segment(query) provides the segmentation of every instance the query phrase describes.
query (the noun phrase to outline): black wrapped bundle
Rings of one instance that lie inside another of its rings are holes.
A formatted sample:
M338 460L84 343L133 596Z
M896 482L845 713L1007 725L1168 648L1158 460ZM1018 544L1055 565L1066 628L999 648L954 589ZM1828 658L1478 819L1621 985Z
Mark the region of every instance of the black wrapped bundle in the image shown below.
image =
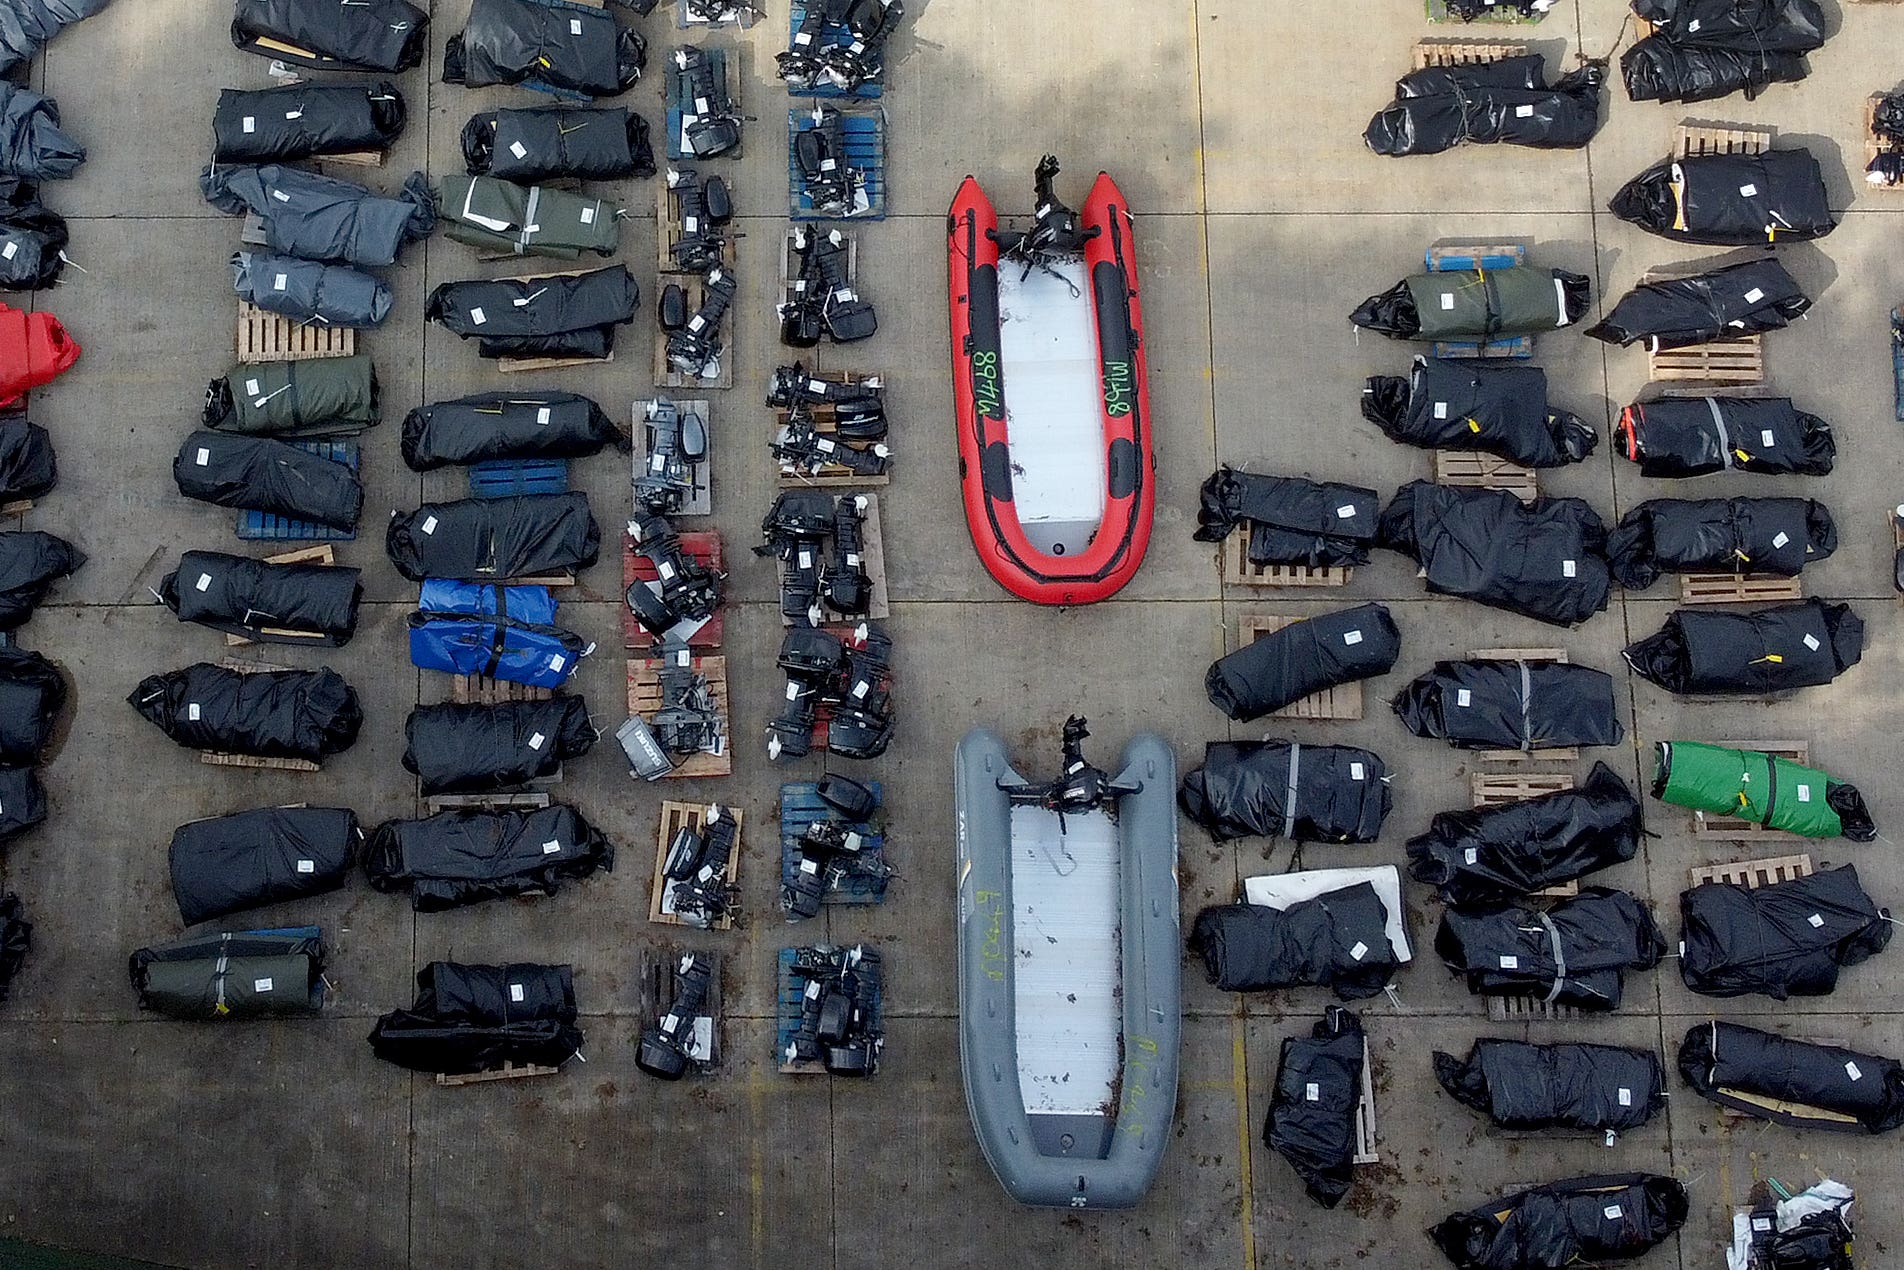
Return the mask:
M7 0L0 8L0 75L7 75L36 55L46 43L68 26L95 15L107 6L108 0Z
M471 464L496 459L589 457L610 444L626 450L631 443L592 399L576 393L542 391L481 393L411 409L403 421L401 448L404 461L412 470L425 471L451 464Z
M1398 340L1486 340L1531 335L1568 326L1585 316L1591 304L1591 282L1587 277L1562 270L1522 265L1494 271L1458 270L1418 274L1403 279L1385 292L1370 296L1351 314L1351 323Z
M234 46L273 59L317 68L399 72L420 65L427 45L428 12L404 0L354 0L349 4L312 3L308 0L237 0L231 35Z
M1370 997L1382 991L1400 965L1387 934L1388 910L1373 886L1366 881L1279 909L1246 903L1207 907L1197 915L1189 941L1190 950L1203 958L1210 983L1224 991L1258 991L1308 985L1329 986L1345 1001Z
M394 198L375 193L360 185L279 164L243 165L214 161L201 172L200 189L209 205L229 215L252 214L261 224L269 251L302 259L362 266L393 265L402 247L430 236L438 218L427 175L414 171Z
M364 837L350 809L299 806L259 808L181 825L172 836L169 855L172 888L183 924L191 925L254 907L328 893L343 887Z
M1531 997L1592 1011L1609 1011L1619 1006L1625 971L1654 968L1666 951L1666 941L1641 900L1624 892L1591 886L1543 911L1514 906L1444 911L1434 944L1448 969L1465 976L1469 991L1478 995Z
M66 684L56 667L39 653L11 646L0 646L0 766L26 766L37 764L51 738L54 725L67 700Z
M402 133L407 113L404 99L392 82L384 81L369 85L322 84L306 83L256 90L222 89L213 119L214 161L229 163L290 162L313 157L388 150Z
M1659 162L1633 178L1617 192L1607 206L1616 216L1660 237L1700 244L1734 246L1820 239L1835 229L1820 167L1809 151L1802 148L1751 153L1688 155Z
M53 286L63 271L69 235L64 218L41 204L37 186L31 181L9 178L0 180L0 245L0 290L33 290Z
M19 177L34 181L69 178L86 159L86 148L60 129L60 112L56 101L8 82L0 82L0 177Z
M1626 294L1600 322L1584 331L1586 335L1623 346L1643 341L1655 352L1784 328L1809 309L1811 302L1781 264L1770 257L1753 259L1701 274L1640 284Z
M1607 550L1611 572L1622 586L1632 591L1652 586L1663 572L1729 572L1738 571L1796 577L1807 563L1829 557L1838 546L1833 516L1822 503L1808 499L1771 497L1697 500L1650 499L1631 509L1608 535Z
M555 106L496 110L472 115L461 132L461 144L469 175L488 175L524 186L562 178L603 181L651 177L656 171L646 122L638 115L622 107Z
M1683 925L1680 970L1688 988L1705 996L1728 997L1757 993L1782 1001L1791 996L1823 996L1835 990L1840 968L1859 964L1885 948L1894 933L1887 910L1881 909L1861 887L1855 867L1847 865L1806 876L1754 888L1719 881L1694 887L1679 896Z
M1598 444L1595 430L1573 414L1548 408L1546 373L1540 367L1479 359L1442 359L1417 356L1409 377L1373 376L1368 379L1361 398L1362 415L1395 441L1423 448L1469 450L1490 453L1530 467L1555 467L1583 461Z
M1654 1051L1595 1044L1535 1044L1513 1040L1477 1039L1465 1060L1437 1050L1433 1056L1436 1079L1451 1097L1486 1116L1499 1128L1518 1130L1562 1129L1623 1132L1640 1127L1665 1108L1664 1074L1659 1056Z
M441 911L491 899L531 893L554 894L564 880L583 880L599 870L612 871L614 851L607 839L571 807L559 805L531 811L450 810L425 819L388 821L374 832L366 856L366 871L373 886L383 892L409 892L416 912Z
M1334 1208L1350 1189L1354 1157L1359 1147L1355 1125L1367 1044L1358 1016L1342 1007L1330 1007L1309 1036L1284 1038L1281 1048L1275 1088L1263 1132L1264 1143L1287 1160L1303 1180L1307 1194L1326 1208Z
M1557 625L1575 625L1607 607L1612 583L1604 558L1605 528L1597 513L1581 499L1543 497L1526 504L1510 491L1413 482L1402 486L1380 517L1379 543L1415 560L1422 568L1430 591L1464 598Z
M256 641L339 647L354 635L362 593L360 569L317 564L278 564L220 552L188 551L181 556L178 569L162 578L158 590L162 602L184 620Z
M1392 803L1384 762L1374 753L1354 747L1301 745L1288 741L1222 742L1207 744L1203 765L1184 776L1178 795L1180 809L1219 841L1253 835L1308 841L1365 843L1376 841Z
M1469 906L1505 902L1635 857L1643 829L1641 804L1622 779L1605 764L1597 762L1584 784L1577 788L1489 807L1437 813L1427 832L1408 841L1409 871L1415 880L1438 888L1441 899L1450 905Z
M283 316L296 323L372 329L384 321L393 305L393 293L384 281L358 269L275 254L241 251L231 257L234 292L259 309Z
M1275 711L1324 689L1388 673L1400 653L1400 634L1386 606L1370 603L1302 620L1262 636L1214 662L1206 673L1206 690L1213 704L1234 720L1247 721Z
M1197 542L1222 542L1240 525L1247 525L1250 536L1247 557L1255 564L1295 564L1315 568L1367 564L1369 543L1374 540L1379 501L1375 491L1354 486L1241 472L1226 466L1220 468L1202 485Z
M133 952L127 969L141 1008L186 1021L219 1021L314 1015L321 1012L324 993L323 972L325 952L318 928L208 933Z
M1702 1097L1745 1114L1795 1127L1883 1133L1904 1126L1904 1065L1896 1059L1788 1038L1733 1023L1712 1021L1688 1029L1677 1057L1682 1078Z
M1612 678L1604 672L1563 662L1476 659L1437 662L1431 671L1408 683L1390 703L1408 731L1420 737L1444 739L1460 748L1537 750L1552 748L1618 744L1624 734L1615 709Z
M464 29L447 40L443 66L443 82L477 87L520 83L593 97L614 96L637 83L645 61L646 43L634 29L621 27L611 10L545 4L532 0L473 0Z
M35 768L30 766L0 766L0 844L12 839L45 822L48 810L45 793Z
M1372 118L1363 135L1365 143L1375 154L1393 156L1441 153L1461 143L1500 143L1547 149L1584 147L1599 128L1605 67L1591 63L1563 76L1550 87L1541 85L1542 68L1540 55L1525 55L1485 63L1429 68L1409 74L1397 83L1395 100Z
M1686 48L1654 35L1635 42L1621 57L1621 73L1631 101L1672 101L1692 103L1716 99L1740 91L1753 100L1768 84L1800 81L1807 76L1810 66L1802 53L1783 51L1758 53L1727 49Z
M1623 655L1634 671L1652 683L1680 695L1766 694L1828 683L1862 658L1864 623L1849 606L1813 599L1744 613L1681 609L1670 614L1661 630L1626 647Z
M56 488L58 474L54 448L47 430L21 417L0 418L0 501L18 501L36 499Z
M200 430L187 436L174 462L173 473L181 495L219 506L261 511L345 530L354 529L362 509L363 487L346 465L311 453L292 444L269 438L226 434Z
M0 893L0 1004L6 1000L12 983L22 968L27 954L30 950L32 924L26 920L23 906L16 893Z
M463 338L477 337L481 357L584 357L605 359L613 349L616 327L633 321L640 291L625 266L616 265L573 276L547 276L528 280L500 279L444 283L433 290L427 300L425 317L442 322L446 329Z
M492 582L590 566L597 560L601 536L583 492L426 503L412 513L394 513L387 528L386 551L398 571L413 582L433 578L481 582Z
M1790 399L1709 396L1697 398L1665 398L1626 406L1612 429L1615 451L1639 465L1642 476L1670 478L1698 476L1730 469L1776 475L1826 475L1832 470L1836 444L1829 423L1816 416L1795 410Z
M1683 1225L1690 1208L1685 1186L1669 1177L1636 1173L1578 1178L1554 1182L1489 1201L1469 1211L1450 1215L1427 1233L1458 1270L1556 1270L1576 1266L1600 1266L1636 1258L1666 1240Z
M57 580L70 576L86 563L87 557L82 551L57 536L40 531L0 532L0 631L16 630L27 622Z
M526 964L482 965L430 962L418 975L418 990L412 1008L381 1015L368 1039L377 1058L411 1070L457 1075L500 1069L509 1064L557 1067L576 1054L582 1043L570 966Z
M516 701L485 705L448 703L415 708L405 724L406 748L402 760L404 769L420 776L423 794L487 791L556 775L564 760L586 754L597 738L582 697L565 696L539 701Z
M1631 100L1704 101L1741 91L1753 99L1767 84L1802 80L1809 71L1804 54L1824 44L1824 18L1815 0L1635 0L1635 12L1655 25L1654 32L1636 43L1622 58L1622 72Z
M243 672L199 662L186 668L141 680L127 702L180 746L204 751L317 761L350 748L363 722L358 697L341 676L329 669Z

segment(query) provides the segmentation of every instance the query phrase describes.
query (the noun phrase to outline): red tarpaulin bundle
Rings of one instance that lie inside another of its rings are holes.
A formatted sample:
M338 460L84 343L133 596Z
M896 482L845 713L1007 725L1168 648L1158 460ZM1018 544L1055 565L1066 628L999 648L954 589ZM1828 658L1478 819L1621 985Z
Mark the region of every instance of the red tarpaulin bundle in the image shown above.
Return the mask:
M74 364L80 354L80 348L54 316L43 312L30 313L0 303L0 406L10 405L31 388L47 383Z

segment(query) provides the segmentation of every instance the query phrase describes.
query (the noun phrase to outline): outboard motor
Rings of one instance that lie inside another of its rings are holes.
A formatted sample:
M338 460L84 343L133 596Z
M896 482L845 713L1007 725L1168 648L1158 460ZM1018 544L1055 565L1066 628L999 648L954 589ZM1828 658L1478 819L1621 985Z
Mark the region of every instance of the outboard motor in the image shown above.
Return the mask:
M681 270L702 274L723 264L726 241L725 230L731 222L733 211L726 183L718 176L703 178L693 169L677 171L671 168L667 174L668 187L676 194L680 215L677 234L669 249L671 258Z
M712 62L700 47L683 46L676 49L673 56L688 100L695 109L682 115L683 132L687 150L699 159L713 157L734 149L739 144L742 118L735 110L731 99L722 90Z
M723 346L720 337L720 327L737 291L736 281L729 271L718 267L709 271L703 281L704 298L699 310L686 321L681 328L670 332L666 347L668 363L683 374L704 379L718 377L720 356Z
M868 209L861 173L848 163L841 118L838 111L822 105L812 111L813 126L794 133L793 156L800 174L802 186L815 212L823 216L848 216Z
M1063 770L1058 780L1040 784L999 785L1013 803L1041 806L1059 814L1061 822L1064 814L1081 814L1103 809L1115 814L1117 797L1140 792L1139 787L1118 785L1107 773L1089 763L1083 756L1082 743L1089 735L1085 717L1073 715L1066 719L1062 732Z
M871 600L872 582L862 562L865 495L837 498L833 523L833 547L822 578L821 596L828 608L844 616L859 617L867 613Z
M641 473L633 479L633 495L637 508L651 516L665 516L678 512L693 492L693 468L707 459L708 437L706 421L696 412L684 410L667 397L650 400L643 416L647 431L647 462Z
M799 259L793 299L779 306L782 342L792 347L812 347L823 335L841 344L868 338L878 330L874 306L860 298L849 282L849 256L845 237L837 228L822 235L803 225L796 228L793 248Z
M683 956L671 973L672 985L671 999L660 1019L643 1030L637 1050L637 1065L640 1070L659 1079L671 1081L681 1079L692 1066L707 1067L711 1056L696 1055L696 1030L700 1020L708 1018L714 978L718 971L716 960L706 953L690 953Z
M725 574L708 568L685 554L679 537L667 521L657 516L649 516L630 522L629 531L638 553L650 561L656 570L659 590L643 579L631 583L624 596L638 622L653 636L661 637L681 622L709 618L721 603Z
M676 833L664 862L665 883L674 915L687 925L708 929L737 910L739 890L728 881L728 861L737 831L736 821L718 804L710 804L706 809L703 826L699 831L685 827Z

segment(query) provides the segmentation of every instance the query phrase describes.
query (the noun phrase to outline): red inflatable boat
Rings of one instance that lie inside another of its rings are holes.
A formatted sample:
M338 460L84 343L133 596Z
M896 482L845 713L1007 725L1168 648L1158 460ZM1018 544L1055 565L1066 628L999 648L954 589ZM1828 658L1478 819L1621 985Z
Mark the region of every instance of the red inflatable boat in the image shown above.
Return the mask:
M1130 580L1144 557L1152 524L1155 485L1136 261L1128 206L1112 178L1101 172L1076 218L1046 196L1055 161L1040 169L1040 225L1055 205L1080 250L1007 255L1002 264L996 212L976 178L966 177L948 213L949 305L963 500L975 545L989 572L1007 589L1026 600L1053 605L1086 604L1112 596Z

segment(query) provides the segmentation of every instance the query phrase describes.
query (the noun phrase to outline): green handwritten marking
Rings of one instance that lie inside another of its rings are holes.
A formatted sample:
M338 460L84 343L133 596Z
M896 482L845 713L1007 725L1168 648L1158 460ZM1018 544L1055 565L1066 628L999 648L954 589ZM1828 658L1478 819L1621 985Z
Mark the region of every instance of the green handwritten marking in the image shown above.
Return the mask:
M1002 946L1002 907L1003 893L992 891L980 890L975 893L975 902L981 911L989 910L990 921L981 948L982 960L989 964L985 967L986 978L1001 982L1005 977L1003 965L1005 958Z
M990 419L1000 418L1002 401L1000 386L997 351L981 350L972 355L972 373L975 404L979 414Z
M1102 387L1106 413L1113 418L1130 414L1133 406L1133 379L1131 363L1125 361L1110 361L1103 364Z

